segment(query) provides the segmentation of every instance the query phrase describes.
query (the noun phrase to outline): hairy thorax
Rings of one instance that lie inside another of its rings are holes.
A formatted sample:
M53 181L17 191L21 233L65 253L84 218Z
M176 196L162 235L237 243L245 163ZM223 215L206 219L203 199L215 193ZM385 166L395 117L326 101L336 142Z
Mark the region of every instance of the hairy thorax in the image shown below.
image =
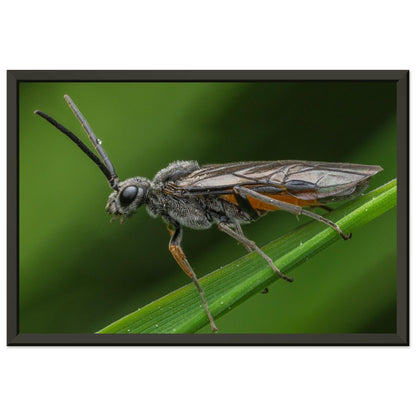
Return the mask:
M209 228L212 224L224 221L236 221L242 223L250 222L249 216L234 205L216 196L193 196L191 195L181 196L173 194L169 191L176 183L180 179L199 169L198 163L193 161L178 161L172 163L166 168L160 171L155 177L151 183L148 196L147 209L150 215L155 216L159 216L172 218L180 224L187 227L195 229L204 229Z

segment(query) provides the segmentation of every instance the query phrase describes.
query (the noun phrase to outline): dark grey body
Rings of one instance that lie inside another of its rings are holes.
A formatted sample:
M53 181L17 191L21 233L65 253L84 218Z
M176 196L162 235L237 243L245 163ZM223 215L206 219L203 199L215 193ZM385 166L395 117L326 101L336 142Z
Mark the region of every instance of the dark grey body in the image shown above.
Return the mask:
M209 165L200 167L196 161L175 161L157 173L153 180L137 177L118 182L117 189L109 197L106 209L111 214L122 217L122 221L131 215L142 205L146 205L149 214L154 217L160 216L167 222L195 229L205 229L214 224L226 223L237 225L249 223L260 216L266 215L267 211L256 211L254 215L242 205L230 202L220 197L226 195L237 195L237 188L245 188L246 192L256 191L255 199L265 195L280 195L292 196L300 201L304 201L306 206L319 205L356 197L366 189L372 176L381 170L380 166L318 162L292 161L246 162L233 163L222 165ZM125 203L121 203L120 198L126 188L138 189L137 196ZM279 204L278 209L286 209ZM298 215L297 211L290 210ZM277 203L272 201L272 206Z
M163 218L172 218L180 224L193 229L206 229L213 225L221 222L246 223L252 221L251 217L237 206L224 200L215 195L203 195L193 196L191 195L181 196L170 193L173 185L193 172L197 171L201 168L196 161L176 161L171 164L157 173L150 185L148 193L147 208L149 214L155 217L160 216Z

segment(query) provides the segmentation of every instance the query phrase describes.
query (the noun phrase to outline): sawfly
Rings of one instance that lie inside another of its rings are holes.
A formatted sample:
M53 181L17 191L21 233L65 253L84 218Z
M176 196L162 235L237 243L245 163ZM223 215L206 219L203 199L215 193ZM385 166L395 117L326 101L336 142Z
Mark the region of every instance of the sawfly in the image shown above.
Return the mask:
M169 249L177 263L196 285L213 331L217 329L198 280L181 247L182 227L188 227L194 229L207 229L214 224L223 232L237 240L249 251L256 251L270 266L278 277L290 282L294 280L284 275L267 255L252 241L245 236L241 226L262 217L270 211L281 210L297 215L304 215L321 222L332 228L346 241L352 234L344 234L337 224L305 208L320 207L326 208L326 204L357 197L366 189L372 177L383 169L379 166L343 163L314 162L291 160L277 161L243 162L199 166L196 161L176 161L159 171L152 180L142 177L134 177L121 181L103 147L101 141L94 133L86 119L68 95L64 98L87 134L99 156L94 153L74 134L48 115L38 110L34 111L71 139L103 172L112 190L106 206L106 211L123 222L144 204L152 217L161 217L166 223L170 236Z

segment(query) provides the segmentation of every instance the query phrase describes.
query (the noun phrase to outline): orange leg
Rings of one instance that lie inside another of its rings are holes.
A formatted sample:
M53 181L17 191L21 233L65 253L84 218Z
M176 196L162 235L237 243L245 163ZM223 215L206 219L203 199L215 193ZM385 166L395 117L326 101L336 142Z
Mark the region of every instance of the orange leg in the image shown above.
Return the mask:
M196 286L198 290L210 323L213 333L218 331L213 318L207 304L203 291L193 270L186 258L185 254L182 249L180 245L181 238L182 232L180 226L174 226L168 223L168 230L171 236L171 239L169 245L169 249L174 258L178 264L182 269L192 280Z

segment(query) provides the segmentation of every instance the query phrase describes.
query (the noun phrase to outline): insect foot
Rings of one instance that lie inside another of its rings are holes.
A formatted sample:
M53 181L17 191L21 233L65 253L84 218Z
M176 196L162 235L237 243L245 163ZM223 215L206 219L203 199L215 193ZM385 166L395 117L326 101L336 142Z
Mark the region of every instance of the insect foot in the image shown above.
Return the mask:
M351 231L348 235L342 234L344 233L341 233L341 237L345 240L347 240L351 239L352 235Z

